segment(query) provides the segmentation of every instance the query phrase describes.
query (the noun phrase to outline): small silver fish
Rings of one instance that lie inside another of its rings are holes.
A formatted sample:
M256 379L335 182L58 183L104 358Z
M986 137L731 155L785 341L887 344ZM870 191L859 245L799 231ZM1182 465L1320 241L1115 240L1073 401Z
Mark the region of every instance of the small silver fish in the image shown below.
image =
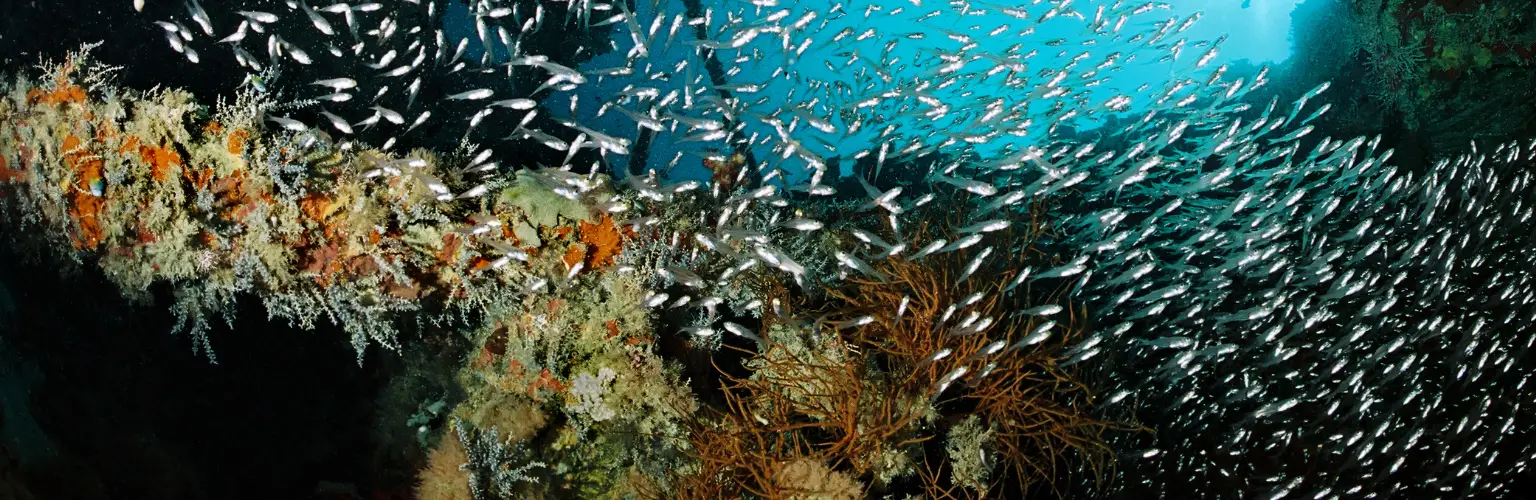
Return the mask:
M1087 265L1076 263L1067 263L1069 264L1050 269L1034 276L1033 279L1041 279L1067 277L1073 276L1081 273L1087 270Z
M1022 315L1035 316L1046 316L1053 315L1062 311L1063 307L1059 305L1051 304L1047 305L1037 306L1018 312Z
M353 129L347 121L338 115L331 113L321 108L320 113L327 118L335 129L345 134L353 134Z
M187 4L186 7L189 11L194 22L200 26L206 35L212 36L214 32L210 18L206 11L201 7L200 3L194 0ZM135 0L135 5L136 11L141 10L144 4L144 0Z
M753 340L762 344L765 341L761 337L753 333L745 327L736 323L728 321L722 322L722 327L727 331L738 336Z
M704 288L706 285L705 281L699 276L691 271L675 266L668 265L657 269L658 274L684 285L693 288Z
M1136 339L1136 341L1155 349L1180 349L1194 345L1194 340L1187 337L1178 336L1166 337L1148 340L1144 339Z
M792 219L780 223L781 226L799 231L815 231L820 229L824 226L821 222L808 219Z
M447 99L454 100L479 100L491 97L495 93L492 89L480 88L447 96Z
M308 17L314 27L326 36L333 36L335 32L332 26L329 22L313 9L308 6L306 1L300 0L299 4L301 8Z
M266 119L280 125L284 129L297 132L301 132L307 130L308 128L305 124L297 120L290 119L290 118L268 115Z
M279 21L279 17L271 13L258 11L243 11L237 11L237 13L256 23L271 24L275 23Z
M967 248L980 242L983 236L982 234L971 234L939 249L933 252L935 254L948 252Z
M953 349L949 348L943 348L926 357L919 365L924 365L933 363L943 359L953 354Z
M1048 321L1035 328L1022 339L1010 347L1010 349L1017 349L1037 344L1043 342L1049 338L1051 334L1051 329L1056 325L1056 321Z
M355 88L357 87L357 81L353 79L344 77L340 78L324 79L311 82L311 85L326 87L338 92Z
M1010 221L998 219L1000 220L991 220L978 223L958 229L958 232L965 233L983 233L996 231L1004 229L1010 226Z
M860 259L856 257L841 251L836 251L834 254L835 259L841 264L867 275L879 279L885 279L885 274L878 271Z
M642 301L641 305L646 308L654 308L668 301L669 295L665 293L660 293L648 292L647 296Z
M414 129L426 122L431 115L432 114L430 110L425 111L418 116L406 130L407 133Z
M515 110L527 110L532 109L537 106L537 102L531 99L521 98L515 98L492 102L491 105L504 107Z
M369 109L374 110L377 116L380 116L391 123L398 125L400 124L404 124L405 120L403 116L392 110L378 106L374 106Z

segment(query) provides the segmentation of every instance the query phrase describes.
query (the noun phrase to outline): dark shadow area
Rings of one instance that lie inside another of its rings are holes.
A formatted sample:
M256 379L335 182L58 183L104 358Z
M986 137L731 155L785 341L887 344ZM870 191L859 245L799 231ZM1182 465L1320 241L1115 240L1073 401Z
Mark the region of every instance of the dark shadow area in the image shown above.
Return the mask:
M26 401L0 400L6 409L29 411L48 448L0 450L0 484L11 484L18 498L59 499L409 498L398 474L371 459L378 448L371 443L375 397L398 362L393 353L371 351L363 368L352 362L355 356L342 333L331 328L308 332L269 322L256 301L242 301L233 330L218 327L212 334L219 365L191 352L191 339L168 334L174 321L160 296L154 305L131 305L95 270L62 277L55 265L4 266L0 276L13 293L17 316L0 331L7 348L37 367ZM6 250L3 261L15 263L19 258ZM9 422L0 422L0 436L5 436Z

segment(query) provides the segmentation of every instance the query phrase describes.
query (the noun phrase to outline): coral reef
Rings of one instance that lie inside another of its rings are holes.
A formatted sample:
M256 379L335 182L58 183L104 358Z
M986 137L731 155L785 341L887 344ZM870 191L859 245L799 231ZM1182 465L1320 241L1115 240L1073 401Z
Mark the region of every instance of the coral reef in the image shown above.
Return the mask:
M136 92L111 86L110 69L92 65L87 49L48 69L47 81L15 80L0 101L0 208L16 239L81 266L95 266L128 296L148 303L163 286L196 351L215 361L210 333L216 317L231 321L236 301L260 299L271 316L309 329L327 320L349 334L360 364L368 345L455 353L409 356L417 379L390 387L391 417L410 432L379 431L379 437L426 448L417 483L421 498L683 497L850 498L913 487L941 496L979 496L1051 482L1068 460L1100 469L1110 460L1103 433L1134 428L1092 412L1095 395L1065 363L1063 347L1086 338L1082 309L1067 303L1068 319L1010 314L1061 299L1039 282L1014 290L1018 262L985 261L987 250L961 248L938 256L887 258L863 277L837 267L838 249L858 246L856 226L878 220L868 213L838 216L852 201L807 204L802 216L825 219L834 228L801 236L767 211L744 211L749 203L782 203L774 185L744 192L744 154L708 160L716 175L705 191L696 180L659 187L654 179L625 179L632 189L616 190L607 176L529 166L509 175L479 175L474 146L452 154L421 150L396 155L303 127L268 127L282 111L304 106L249 92L207 108L183 91ZM1034 246L1048 231L1043 207L1034 207L1028 229L1008 236L1036 266L1061 259ZM920 240L962 237L952 213L927 206L913 235ZM925 155L891 162L903 175L953 158ZM703 213L739 205L733 226L712 228ZM904 310L893 319L860 320L897 302ZM781 248L762 245L769 234L798 234ZM1059 328L1049 341L1020 341L1040 329ZM933 193L967 203L964 192L944 186ZM971 363L981 374L950 388ZM639 216L615 220L627 208Z
M1530 91L1536 84L1531 67L1536 60L1536 32L1529 21L1529 6L1524 2L1500 0L1454 1L1414 0L1391 0L1366 2L1311 1L1301 4L1293 15L1294 53L1288 74L1299 88L1320 80L1334 81L1341 108L1318 122L1342 127L1335 135L1348 135L1401 128L1417 136L1427 150L1444 151L1465 146L1469 141L1500 142L1530 132L1536 125L1529 117L1536 108L1536 94ZM1290 89L1296 94L1306 88Z
M479 189L498 188L496 198L442 195L448 184L473 194L468 174L425 150L401 158L334 140L319 131L263 132L262 117L283 107L250 92L210 110L196 104L188 93L171 90L142 93L106 87L102 94L88 96L78 82L97 82L109 69L90 67L87 50L48 70L50 82L12 82L0 110L5 117L0 146L10 193L4 210L17 227L41 229L49 240L68 243L70 259L92 258L126 293L147 299L151 284L171 283L182 328L192 334L196 347L213 357L207 334L213 322L241 294L253 294L265 301L269 314L310 328L323 316L348 330L360 357L369 343L396 348L399 313L418 311L423 303L454 304L489 288L520 289L533 280L564 275L566 270L543 272L509 262L551 240L578 242L573 233L580 222L583 262L589 269L609 264L621 245L612 221L595 215L592 206L611 196L595 189L578 201L551 193L552 177L524 171L503 187L490 180Z
M872 275L848 277L823 300L810 300L783 287L766 296L778 312L764 315L759 349L745 349L747 376L725 375L725 403L712 419L695 422L690 437L698 468L681 475L676 482L683 498L737 497L796 498L778 479L783 464L807 461L870 480L872 491L899 491L904 484L917 484L932 497L980 497L1003 489L1017 493L1039 481L1048 481L1074 461L1101 473L1114 456L1104 439L1108 432L1136 430L1134 425L1107 419L1099 413L1094 393L1063 360L1076 353L1062 350L1087 338L1084 312L1067 306L1069 317L1052 320L1018 313L1059 299L1063 292L1038 283L1017 288L1008 286L1026 266L993 261L978 273L974 268L981 251L958 251L914 259L894 257L874 267ZM1051 255L1035 244L1052 231L1041 206L1033 208L1028 229L1009 235L1033 264L1049 264ZM931 223L913 230L918 241L960 236L944 211L932 210L922 216ZM981 365L973 382L951 385L967 365ZM1025 340L1026 335L1058 327L1062 330L1048 340ZM870 316L901 303L896 318ZM948 451L928 444L945 435L951 436Z
M678 376L677 367L658 357L647 309L637 307L643 297L640 281L630 274L606 272L583 278L555 293L531 297L517 312L489 317L491 324L475 336L481 340L458 377L469 396L453 411L458 418L479 428L497 428L506 441L530 447L534 455L552 466L534 474L544 479L539 486L524 490L531 494L573 494L584 497L634 494L638 485L627 479L632 475L658 478L671 468L681 466L684 424L698 405Z

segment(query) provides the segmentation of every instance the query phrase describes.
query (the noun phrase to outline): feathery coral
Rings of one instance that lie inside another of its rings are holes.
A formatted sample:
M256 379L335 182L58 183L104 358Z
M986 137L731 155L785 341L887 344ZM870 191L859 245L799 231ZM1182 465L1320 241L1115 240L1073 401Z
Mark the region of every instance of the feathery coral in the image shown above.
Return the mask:
M455 433L445 433L440 441L429 453L426 466L417 473L417 498L421 500L474 500L470 487L468 474L459 467L469 461L464 447Z
M803 458L791 461L783 465L774 476L774 483L778 490L776 496L788 500L854 500L863 497L863 489L859 483L847 473L830 470L825 464Z

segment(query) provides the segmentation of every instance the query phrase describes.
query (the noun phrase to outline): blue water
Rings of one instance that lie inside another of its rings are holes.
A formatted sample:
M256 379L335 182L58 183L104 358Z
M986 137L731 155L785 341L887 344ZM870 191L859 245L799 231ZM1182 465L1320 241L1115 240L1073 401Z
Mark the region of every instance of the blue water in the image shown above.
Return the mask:
M1168 40L1187 39L1189 46L1176 61L1158 62L1144 43L1116 45L1113 49L1127 54L1141 52L1142 59L1122 63L1106 84L1093 89L1086 99L1100 103L1122 93L1135 99L1126 114L1142 113L1153 100L1149 96L1184 78L1204 79L1217 66L1242 62L1255 66L1281 64L1290 56L1290 13L1298 0L1255 0L1246 7L1235 1L1203 0L1177 3L1155 15L1138 16L1121 28L1122 39L1149 26L1150 19L1176 19L1181 23L1198 12L1202 17L1186 31ZM896 68L886 68L896 80L914 81L935 76L898 68L903 64L931 60L935 50L956 45L941 32L928 30L922 40L902 39L887 53L882 45L894 34L910 33L913 22L936 7L916 7L910 2L890 2L884 12L875 12L867 20L863 11L851 12L829 23L803 54L791 61L746 50L722 49L715 54L728 67L740 68L728 78L733 84L771 82L756 93L738 94L746 103L774 95L750 111L768 115L784 102L808 102L804 83L818 81L857 90L876 76L869 64L851 58L856 53L868 61L897 60ZM950 25L957 30L978 25L981 31L1001 30L998 35L975 37L976 53L1001 53L1016 44L1024 44L1020 52L1039 50L1021 77L1055 69L1084 52L1093 54L1076 66L1076 75L1098 64L1108 50L1101 46L1083 46L1082 42L1101 38L1085 32L1077 19L1060 18L1037 25L1036 19L1021 20L996 12L954 20ZM632 75L582 86L576 94L556 93L544 102L562 118L588 124L622 137L635 136L634 121L611 111L599 117L596 103L644 79ZM649 154L648 167L681 178L708 176L698 159L719 152L683 142L684 132L668 132L656 136ZM879 149L878 134L885 125L905 126L929 120L916 118L905 123L867 124L856 134L841 136L821 134L802 123L794 135L823 157L849 158L859 152ZM684 25L671 45L664 46L668 25L663 25L649 49L652 73L670 73L694 51L688 26ZM1032 99L1013 89L1000 87L1001 75L988 79L1000 85L991 88L971 82L929 92L944 102L954 102L958 92L991 93L1009 106ZM584 71L621 66L635 45L621 24L614 28L614 49L582 65ZM465 59L477 60L481 52L466 7L458 5L445 16L446 34L471 39ZM697 91L697 87L680 85L684 80L710 84L702 69L695 65L665 79L644 81L664 95L671 91ZM1044 139L1049 124L1035 124L1026 135L974 145L974 151L986 154ZM795 157L782 159L764 147L756 147L757 158L784 169L791 180L804 179L805 161ZM662 15L668 20L685 10L680 0L664 0L653 5L640 1L639 19ZM1224 38L1218 53L1203 69L1193 67L1207 49L1193 45ZM773 128L747 116L745 135L763 138L778 134ZM777 8L763 8L742 21L749 25L777 12ZM772 76L787 66L799 73L800 84ZM1080 117L1069 124L1083 130L1099 125L1097 117ZM955 109L949 122L958 126L977 114ZM831 35L850 28L856 34L829 46ZM711 34L717 34L725 21L718 15L711 19ZM787 19L796 19L809 9L791 7ZM1038 46L1040 40L1064 40L1058 47ZM748 50L774 34L764 34L745 46ZM854 39L871 28L876 34L863 42ZM835 152L815 142L815 137L837 146ZM928 19L924 26L945 25L942 19ZM1041 106L1030 106L1028 115L1047 111ZM830 16L820 14L811 23L820 23ZM787 40L795 48L802 39ZM1018 36L1031 27L1033 35Z

